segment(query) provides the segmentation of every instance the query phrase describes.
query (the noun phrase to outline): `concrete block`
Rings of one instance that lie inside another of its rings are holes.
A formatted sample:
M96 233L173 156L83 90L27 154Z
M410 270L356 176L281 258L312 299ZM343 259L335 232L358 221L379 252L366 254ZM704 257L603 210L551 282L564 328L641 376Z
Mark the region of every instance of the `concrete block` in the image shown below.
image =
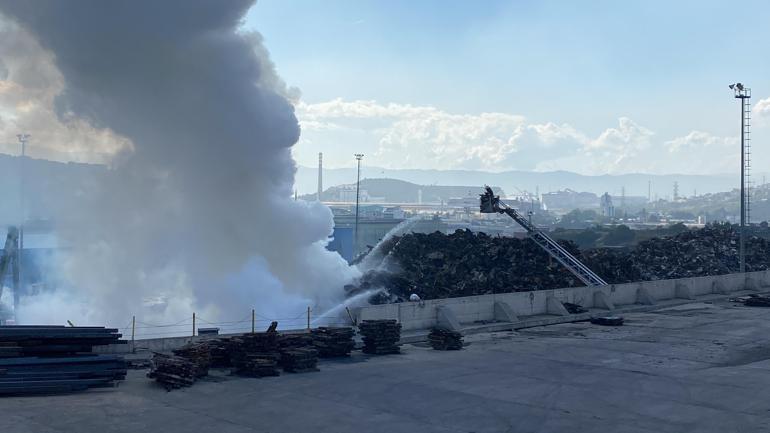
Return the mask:
M648 289L642 286L637 289L637 299L635 303L645 305L656 305L656 300L650 293Z
M745 290L758 291L760 290L760 285L755 278L751 277L747 277L745 281L745 285L744 288Z
M459 321L456 316L452 310L445 306L436 306L437 320L437 326L448 330L457 331L461 331L461 326Z
M517 316L512 309L507 303L499 301L495 301L493 305L493 312L495 321L506 322L515 322L519 321Z
M719 294L729 294L730 292L729 288L720 280L715 280L712 284L712 293Z
M593 304L594 308L600 308L610 310L614 310L615 308L614 304L604 292L600 290L594 292L593 297Z
M677 282L675 289L675 298L682 299L693 300L695 298L689 285L684 284L681 282Z
M561 301L553 296L547 296L546 301L547 313L560 316L568 316L569 313L564 306Z

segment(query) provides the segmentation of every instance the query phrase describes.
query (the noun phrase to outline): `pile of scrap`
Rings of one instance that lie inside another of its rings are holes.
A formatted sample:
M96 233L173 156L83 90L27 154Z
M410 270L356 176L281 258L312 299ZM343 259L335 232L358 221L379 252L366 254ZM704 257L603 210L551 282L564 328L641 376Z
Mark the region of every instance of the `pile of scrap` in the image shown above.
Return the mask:
M620 283L650 280L673 279L725 274L739 271L739 232L736 226L728 224L710 224L701 229L685 231L674 236L654 238L639 243L636 248L626 251L591 250L584 252L585 263L610 283ZM746 268L748 272L767 270L770 266L770 241L759 236L749 236L746 242Z
M272 329L267 332L251 333L236 337L231 338L230 343L230 355L231 363L234 368L233 373L244 376L253 377L278 376L279 372L277 368L280 357L278 342L278 336L280 335Z
M394 320L365 320L358 326L363 337L364 346L362 350L364 353L380 355L400 353L400 348L398 343L400 339L401 324Z
M179 349L173 350L174 355L186 359L192 363L194 367L194 373L196 378L200 378L207 375L212 362L211 349L208 343L204 341L188 344Z
M317 350L320 357L324 358L341 357L348 357L355 346L353 339L355 331L349 327L320 327L311 331L313 345Z
M624 322L624 318L620 316L600 316L596 317L593 317L590 319L590 323L598 325L607 326L622 326Z
M238 375L250 377L259 377L276 376L280 375L278 368L279 353L245 353L233 361L234 367L233 373Z
M461 333L441 328L433 328L428 337L429 342L434 350L460 350L463 346L463 337Z
M219 338L205 341L209 349L210 361L210 367L215 368L223 368L231 366L231 343L230 338Z
M414 293L424 300L520 291L555 289L583 285L574 276L531 240L474 233L467 229L448 234L436 232L430 234L414 233L391 237L377 249L387 266L375 266L346 288L349 296L376 289L386 289L369 298L370 303L404 302ZM629 248L600 248L580 251L573 242L559 240L560 244L610 284L716 275L738 272L739 266L739 232L737 226L726 224L710 224L703 228L688 230L669 236L651 238ZM770 269L770 240L752 234L746 241L746 270L750 272Z
M729 301L734 302L741 303L746 306L755 307L770 307L770 297L763 295L754 294L750 294L750 295L734 297L729 299Z
M299 333L279 334L277 338L277 343L279 351L283 351L300 348L313 348L313 337L311 333L307 332L297 332Z
M118 330L101 327L25 326L0 326L0 395L70 392L96 387L114 386L116 382L125 378L127 367L126 363L122 357L113 355L99 355L91 353L94 346L111 344L124 343Z
M147 377L155 379L160 384L165 387L168 391L192 385L199 376L199 369L193 362L186 358L179 356L166 355L158 353L155 353L152 358L150 371L147 373Z
M293 349L289 349L281 352L280 364L284 371L295 373L313 372L320 371L317 367L318 357L318 351L312 348L297 348Z
M581 285L580 281L556 261L552 260L548 254L532 240L507 237L489 236L484 233L475 233L466 229L448 235L438 232L429 234L415 233L392 237L379 249L388 250L386 256L401 271L393 273L376 270L367 272L354 284L346 287L350 295L376 288L387 288L396 300L407 300L412 293L418 294L421 299L432 299L507 292L521 290L558 288ZM572 253L580 254L574 243L559 242Z

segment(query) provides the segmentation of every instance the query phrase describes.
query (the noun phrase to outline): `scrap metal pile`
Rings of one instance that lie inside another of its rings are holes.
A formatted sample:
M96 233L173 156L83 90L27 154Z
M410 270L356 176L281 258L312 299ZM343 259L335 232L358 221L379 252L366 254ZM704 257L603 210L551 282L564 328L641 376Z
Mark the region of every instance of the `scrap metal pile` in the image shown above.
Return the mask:
M354 330L348 327L321 327L312 330L312 341L313 345L318 351L319 356L323 358L344 357L349 356L355 345L353 340Z
M517 291L552 289L583 285L576 278L531 240L507 237L494 237L468 230L458 230L448 235L437 232L429 234L415 233L391 237L380 248L383 258L382 264L368 271L355 283L346 287L350 295L374 289L385 289L370 299L371 303L399 302L407 300L412 293L418 294L422 300ZM724 274L738 271L738 229L728 224L713 224L701 229L690 230L670 237L655 238L641 242L633 249L603 248L580 251L574 243L565 240L558 242L609 283L620 283ZM746 241L747 271L764 270L770 268L770 241L762 237L750 236Z
M94 387L114 386L116 382L125 378L127 367L123 357L114 355L100 355L92 353L93 346L124 343L118 330L101 327L25 326L0 326L0 395L48 393L79 391Z
M400 348L398 343L400 339L401 324L394 320L365 320L358 325L363 338L364 346L362 350L364 353L377 355L394 354L400 353Z
M295 333L281 333L276 330L277 323L273 323L267 332L248 333L231 337L212 338L192 343L173 351L173 355L156 353L153 357L150 370L147 375L169 390L192 385L197 380L208 375L210 368L229 368L232 374L249 377L279 376L281 368L284 372L299 373L318 371L317 364L319 357L332 357L349 356L354 344L354 328L344 327L315 329L311 332Z
M468 230L458 230L448 235L438 232L429 234L415 233L392 237L382 249L388 252L386 259L389 264L384 270L375 270L367 272L356 285L348 286L349 293L358 293L374 288L385 288L399 300L407 300L411 293L416 293L423 299L469 296L488 293L498 293L539 288L578 286L581 282L557 262L551 260L549 255L531 240L505 237L494 237ZM572 243L562 243L571 253L580 253Z
M441 328L433 328L428 336L428 340L431 346L435 350L440 350L444 351L449 350L460 350L463 346L463 337L461 333Z
M168 390L177 389L182 387L191 386L199 377L199 370L193 362L183 357L155 353L152 358L150 371L147 373L147 377L154 379Z

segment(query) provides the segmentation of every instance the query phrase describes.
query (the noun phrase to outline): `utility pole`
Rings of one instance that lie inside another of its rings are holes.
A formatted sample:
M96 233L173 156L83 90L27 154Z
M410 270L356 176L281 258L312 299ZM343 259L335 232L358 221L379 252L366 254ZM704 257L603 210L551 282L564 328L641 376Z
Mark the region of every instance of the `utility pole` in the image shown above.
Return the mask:
M730 84L729 88L734 91L734 98L740 99L741 121L741 162L740 207L739 258L740 256L740 272L745 273L745 230L748 208L748 198L746 194L746 183L747 179L750 175L750 138L748 137L750 133L750 121L751 107L750 102L751 94L751 90L743 86L742 83Z
M358 235L359 220L360 180L360 175L361 161L364 156L363 154L354 154L357 161L357 171L356 194L355 221L354 234L353 257L357 256L357 249L359 240Z
M21 148L20 170L19 197L20 212L19 221L19 246L17 254L17 265L20 284L14 290L14 315L17 314L20 296L19 289L25 287L23 271L24 231L24 225L26 217L25 191L25 171L26 145L31 135L23 133L17 135Z

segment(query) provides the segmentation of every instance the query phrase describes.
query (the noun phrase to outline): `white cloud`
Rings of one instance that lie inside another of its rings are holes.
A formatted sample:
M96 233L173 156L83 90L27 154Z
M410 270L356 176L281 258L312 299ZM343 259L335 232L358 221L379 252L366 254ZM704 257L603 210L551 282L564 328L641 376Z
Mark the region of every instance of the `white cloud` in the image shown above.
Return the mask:
M753 110L753 115L761 121L767 121L770 117L770 97L760 100L754 105Z
M646 173L721 173L731 171L738 153L734 151L735 138L718 137L702 131L693 131L686 135L666 140L660 138L651 130L626 117L619 118L616 126L612 126L593 137L568 124L544 123L530 123L524 116L504 113L454 114L429 106L418 106L406 104L382 104L375 101L347 101L337 99L317 104L297 103L297 114L303 126L303 136L295 152L302 164L305 152L309 161L314 161L318 151L328 150L325 156L326 166L349 165L353 152L366 152L368 164L390 168L422 168L508 170L566 170L589 174L641 172Z

